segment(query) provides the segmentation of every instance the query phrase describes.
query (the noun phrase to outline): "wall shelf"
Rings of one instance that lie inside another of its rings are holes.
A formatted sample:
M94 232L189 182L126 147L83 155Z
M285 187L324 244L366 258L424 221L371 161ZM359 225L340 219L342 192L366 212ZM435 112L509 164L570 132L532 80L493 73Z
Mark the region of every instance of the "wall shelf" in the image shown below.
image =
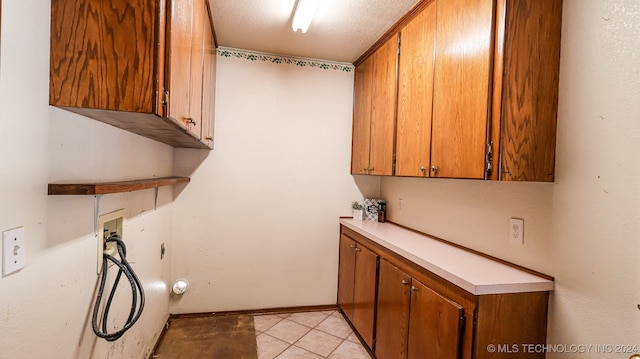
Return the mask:
M65 184L48 184L48 195L99 195L115 193L129 192L154 188L190 182L190 177L178 177L174 176L172 177L154 178L115 182L105 182Z

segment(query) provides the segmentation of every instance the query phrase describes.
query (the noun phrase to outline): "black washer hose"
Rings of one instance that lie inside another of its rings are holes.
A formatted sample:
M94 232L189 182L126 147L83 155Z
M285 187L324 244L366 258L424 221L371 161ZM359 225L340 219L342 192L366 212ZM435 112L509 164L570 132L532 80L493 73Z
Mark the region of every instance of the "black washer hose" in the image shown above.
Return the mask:
M114 257L106 253L103 254L103 264L100 284L93 311L92 322L93 331L98 337L103 338L108 341L116 341L128 330L134 325L141 315L144 307L145 300L143 288L137 276L129 264L126 259L126 247L124 243L117 234L112 234L105 242L116 242L120 258L120 262ZM122 328L112 333L107 333L107 323L109 312L116 289L123 273L128 279L131 285L132 295L132 303L130 312L126 322ZM104 308L102 319L102 331L98 327L98 314L99 308L103 294L107 277L108 261L112 262L119 267L119 270ZM140 298L140 302L138 307L138 291Z

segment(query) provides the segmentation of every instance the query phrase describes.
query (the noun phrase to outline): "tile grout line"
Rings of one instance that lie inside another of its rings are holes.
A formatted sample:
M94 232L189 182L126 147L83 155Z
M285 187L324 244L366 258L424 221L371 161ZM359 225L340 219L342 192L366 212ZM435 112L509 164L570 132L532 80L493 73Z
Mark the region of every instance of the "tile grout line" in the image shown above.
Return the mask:
M329 318L337 318L344 322L344 316L340 313L336 311L319 311L318 314L322 314L321 319L313 326L299 322L289 318L298 313L290 313L286 316L282 316L277 314L271 314L280 319L262 331L256 331L256 338L261 335L264 334L270 338L277 340L286 344L285 347L273 356L263 359L276 359L293 347L317 356L323 359L327 359L337 351L342 346L346 343L358 345L363 345L359 342L355 343L349 339L353 332L350 327L349 333L343 338L333 333L317 328ZM306 348L299 345L300 341L314 331L330 336L339 340L336 345L326 356ZM286 320L305 328L305 333L292 343L267 333L267 331ZM259 316L254 314L254 324L255 322L255 318Z

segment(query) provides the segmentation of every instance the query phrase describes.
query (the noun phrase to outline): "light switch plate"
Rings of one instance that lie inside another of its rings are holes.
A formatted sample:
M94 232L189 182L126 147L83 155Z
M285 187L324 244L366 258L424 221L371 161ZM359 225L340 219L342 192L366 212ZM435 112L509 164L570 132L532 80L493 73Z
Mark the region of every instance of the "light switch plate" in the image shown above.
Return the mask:
M524 220L516 218L510 218L509 225L509 236L511 243L516 244L524 245Z
M21 227L3 232L3 241L2 245L3 251L3 277L15 272L25 267L26 263L25 238L25 234L24 227Z

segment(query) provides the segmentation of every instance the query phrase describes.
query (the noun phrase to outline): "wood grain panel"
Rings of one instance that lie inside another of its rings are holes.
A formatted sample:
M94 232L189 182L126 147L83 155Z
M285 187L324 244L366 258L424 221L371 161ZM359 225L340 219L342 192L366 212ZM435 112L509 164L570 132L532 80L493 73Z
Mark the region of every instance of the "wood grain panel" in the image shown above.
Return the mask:
M168 21L166 66L167 70L165 74L169 94L168 117L174 119L177 123L186 128L186 119L190 117L190 102L189 97L190 93L191 59L193 12L194 0L168 0L168 14L170 21Z
M204 52L204 33L207 29L205 27L205 16L208 17L205 5L205 0L193 0L193 16L191 44L191 64L189 106L189 113L193 121L186 124L189 129L196 137L203 139L202 130L202 110L203 94Z
M446 301L453 302L453 307L462 307L465 321L460 344L461 358L468 359L484 359L513 357L513 353L500 356L495 353L489 353L485 350L488 344L495 344L504 340L513 343L538 343L541 338L546 338L546 327L548 292L523 293L475 296L461 288L456 286L390 250L346 227L341 226L341 236L349 238L365 246L379 256L381 260L379 277L381 282L378 292L379 300L385 297L384 290L382 286L384 261L412 277L414 285L419 282L438 294ZM427 355L427 350L424 355L417 358L440 358L442 357ZM474 315L478 313L477 327L474 326ZM410 327L415 320L410 316ZM540 275L539 273L528 270L531 274ZM542 274L543 278L554 279ZM429 314L427 318L433 318L433 314ZM525 326L530 326L530 328L521 328ZM422 352L422 348L415 351ZM505 263L504 264L514 266L513 264ZM379 345L380 335L377 339ZM453 328L454 324L447 327ZM379 311L378 316L383 315Z
M507 0L496 0L496 7L495 35L494 44L493 77L492 92L490 138L492 145L493 154L491 162L491 171L487 175L487 179L492 180L498 180L500 169L500 131L503 83L504 61L505 22L506 14L506 4Z
M191 178L185 177L164 177L162 178L154 178L138 180L114 182L87 183L79 184L48 184L48 195L95 195L135 191L189 182Z
M464 307L464 314L467 322L472 323L476 306L476 297L470 293L446 281L405 258L359 234L343 226L341 230L343 234L367 246L382 258L388 261L402 271L410 275L415 279L426 285L433 290L444 295L448 298ZM474 329L472 325L466 325L464 329L464 333L462 341L462 358L468 359L472 359L472 347L474 334Z
M354 303L352 323L369 347L373 348L374 331L375 323L376 288L377 282L377 256L374 252L358 244L356 253L355 279L353 301Z
M155 89L153 101L153 113L159 116L167 117L167 113L165 113L167 109L164 102L164 91L168 85L165 82L165 68L166 60L165 55L166 51L167 21L167 7L166 0L158 0L158 10L157 17L158 25L156 28L156 33L157 45L155 49L155 67L156 71L154 89Z
M360 64L367 58L371 55L380 47L392 37L395 37L399 31L419 13L424 7L436 2L436 0L419 0L412 9L411 9L405 14L392 26L370 47L353 63L356 67Z
M392 38L374 53L373 87L372 100L371 127L370 174L379 175L393 175L393 160L395 133L397 88L397 68L398 46L397 36Z
M157 116L153 114L130 112L99 110L70 107L65 107L64 109L72 112L77 113L128 131L176 147L196 148L203 149L209 149L209 147L191 134L184 126L178 126L175 121L167 118Z
M534 344L546 345L546 335L548 302L549 292L536 292L534 293L521 293L488 295L480 296L478 300L478 306L482 308L477 317L476 342L475 347L481 349L476 351L476 359L507 358L515 357L513 353L491 353L486 350L481 350L491 344ZM545 359L545 353L526 353L520 346L517 358L538 359Z
M100 109L154 113L155 89L154 77L157 73L155 61L155 52L159 6L158 0L134 0L125 2L116 0L52 0L51 6L50 91L50 104L56 106L82 107Z
M354 107L353 118L352 141L352 151L351 174L368 174L369 162L369 155L371 136L371 110L373 71L373 57L371 57L355 68L354 81Z
M461 333L462 317L464 312L462 306L438 294L417 280L412 280L411 309L409 326L408 359L458 359L461 352Z
M433 98L433 80L435 57L436 9L436 4L432 3L423 10L401 30L401 46L399 62L397 130L396 139L396 176L419 176L428 177L430 172L432 102Z
M557 116L562 0L513 0L507 2L506 15L506 28L504 86L502 116L502 160L501 167L502 179L507 180L534 181L554 181L556 125Z
M484 178L484 165L489 107L489 81L491 69L493 22L493 0L448 0L437 2L437 30L434 98L434 110L432 126L432 142L431 163L438 168L437 177L464 178Z
M353 322L353 301L355 274L355 241L345 235L341 235L340 239L339 256L338 289L337 303L349 320Z
M410 292L411 277L385 260L380 260L379 279L376 324L376 344L375 353L377 359L405 359L407 356L407 347L409 320Z

